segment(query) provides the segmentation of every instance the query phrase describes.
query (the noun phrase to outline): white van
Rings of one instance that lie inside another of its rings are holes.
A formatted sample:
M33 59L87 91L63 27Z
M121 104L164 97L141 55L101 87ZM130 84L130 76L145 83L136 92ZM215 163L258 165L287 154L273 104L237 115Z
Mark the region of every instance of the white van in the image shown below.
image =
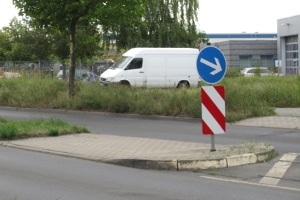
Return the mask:
M188 48L133 48L124 53L123 56L108 69L102 73L99 79L102 85L107 85L115 83L136 87L164 87L162 88L171 87L194 87L198 86L199 76L197 70L196 64L199 51L198 49Z

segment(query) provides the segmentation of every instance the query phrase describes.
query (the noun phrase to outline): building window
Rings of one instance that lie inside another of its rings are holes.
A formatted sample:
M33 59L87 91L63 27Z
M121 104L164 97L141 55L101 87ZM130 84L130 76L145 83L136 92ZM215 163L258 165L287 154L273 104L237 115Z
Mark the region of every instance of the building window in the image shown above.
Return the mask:
M298 62L299 55L298 54L298 36L289 36L291 37L286 37L286 74L296 74L298 73L297 69L298 70L299 63Z
M240 67L243 68L248 67L252 67L252 56L250 55L240 55L239 58Z
M274 56L272 55L261 55L260 58L260 63L261 67L274 67Z

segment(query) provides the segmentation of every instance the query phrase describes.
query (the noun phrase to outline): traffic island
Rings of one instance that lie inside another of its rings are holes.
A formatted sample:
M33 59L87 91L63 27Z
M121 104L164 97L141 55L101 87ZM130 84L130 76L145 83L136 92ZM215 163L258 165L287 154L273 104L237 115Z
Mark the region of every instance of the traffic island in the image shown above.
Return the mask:
M203 149L196 151L190 153L190 155L184 155L191 158L185 160L182 156L182 159L163 160L159 160L135 159L119 159L105 160L99 161L101 162L135 168L144 169L167 170L189 170L193 171L197 170L210 169L224 168L238 166L253 164L257 163L266 162L279 155L273 146L260 143L243 143L243 144L227 146L222 146L218 148L213 152Z

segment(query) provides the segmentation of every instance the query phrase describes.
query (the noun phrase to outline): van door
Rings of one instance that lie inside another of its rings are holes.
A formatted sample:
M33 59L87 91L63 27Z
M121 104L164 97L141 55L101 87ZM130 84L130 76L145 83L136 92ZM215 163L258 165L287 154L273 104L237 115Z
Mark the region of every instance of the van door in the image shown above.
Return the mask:
M145 76L147 87L166 87L166 60L165 55L147 55L146 58L147 68L145 71Z
M145 83L145 73L143 63L143 58L133 58L131 62L126 66L124 70L125 78L128 82L129 80L130 85L136 87L141 87L146 86Z

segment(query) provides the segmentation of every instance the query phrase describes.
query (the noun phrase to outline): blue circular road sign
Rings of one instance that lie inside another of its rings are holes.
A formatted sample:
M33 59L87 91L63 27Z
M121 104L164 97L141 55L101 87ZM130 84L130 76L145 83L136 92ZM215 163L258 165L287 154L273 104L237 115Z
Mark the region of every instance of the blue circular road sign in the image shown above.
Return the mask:
M222 80L226 72L226 60L221 50L216 47L212 46L207 46L200 51L197 60L197 68L200 78L205 82L209 84L215 84Z

